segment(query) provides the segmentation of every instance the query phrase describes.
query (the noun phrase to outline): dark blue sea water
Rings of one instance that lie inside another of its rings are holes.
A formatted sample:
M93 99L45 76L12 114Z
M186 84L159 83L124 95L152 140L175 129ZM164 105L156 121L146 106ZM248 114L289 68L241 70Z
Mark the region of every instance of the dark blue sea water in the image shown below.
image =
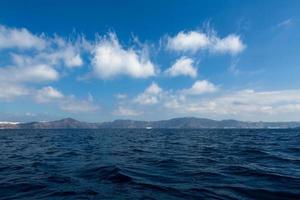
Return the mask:
M143 199L245 199L300 199L300 130L0 130L0 199Z

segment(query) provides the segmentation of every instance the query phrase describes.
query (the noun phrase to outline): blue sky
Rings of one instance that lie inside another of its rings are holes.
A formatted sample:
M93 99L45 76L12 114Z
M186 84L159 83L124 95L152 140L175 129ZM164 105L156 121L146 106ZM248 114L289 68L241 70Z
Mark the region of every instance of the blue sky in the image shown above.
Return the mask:
M187 116L206 117L216 119L225 119L277 121L300 120L300 36L300 1L277 1L272 1L71 1L0 1L0 121L17 121L50 120L69 117L87 121L104 121L118 119L154 120Z

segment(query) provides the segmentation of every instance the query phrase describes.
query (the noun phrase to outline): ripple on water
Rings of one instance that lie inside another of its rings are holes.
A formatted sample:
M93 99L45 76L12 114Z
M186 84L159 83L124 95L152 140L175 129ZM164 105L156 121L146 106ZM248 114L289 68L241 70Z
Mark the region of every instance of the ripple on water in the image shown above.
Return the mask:
M154 129L150 131L140 130L0 130L0 200L9 199L147 199L271 199L300 199L300 147L300 130L164 130Z
M132 178L124 173L119 167L115 166L102 166L98 167L95 167L86 169L81 172L79 176L82 178L91 180L96 179L94 180L105 181L110 181L114 183L128 183L132 181Z

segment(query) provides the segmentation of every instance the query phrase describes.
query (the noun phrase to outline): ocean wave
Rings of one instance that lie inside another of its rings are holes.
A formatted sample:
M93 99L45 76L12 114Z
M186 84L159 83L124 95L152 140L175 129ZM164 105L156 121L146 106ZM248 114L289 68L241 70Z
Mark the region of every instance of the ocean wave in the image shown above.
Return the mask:
M150 132L142 130L69 130L65 132L60 130L18 131L0 131L0 200L15 199L19 200L36 199L150 199L160 200L165 199L177 200L182 199L294 199L300 199L300 174L299 151L300 138L298 132L280 130L280 132L275 130L202 130L164 130L154 129Z
M101 181L110 181L114 183L128 183L132 181L132 178L128 175L123 172L122 171L119 167L115 166L111 165L113 166L103 166L90 168L85 170L81 172L79 176L86 179L95 179Z

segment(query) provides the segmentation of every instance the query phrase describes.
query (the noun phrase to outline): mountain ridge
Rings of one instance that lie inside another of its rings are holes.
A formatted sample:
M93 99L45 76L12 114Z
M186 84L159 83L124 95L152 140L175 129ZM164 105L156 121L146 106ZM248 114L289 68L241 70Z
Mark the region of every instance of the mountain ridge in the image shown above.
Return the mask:
M160 128L189 129L212 129L214 128L219 129L242 128L240 129L261 128L300 128L300 122L295 121L287 122L260 122L240 121L232 119L219 120L215 120L206 118L186 117L179 118L174 118L165 120L149 121L144 121L124 119L120 119L108 122L91 123L87 122L79 121L75 119L71 118L66 118L59 120L44 122L13 123L0 123L0 129L100 129L111 128L109 129L118 128L122 129L131 128Z

